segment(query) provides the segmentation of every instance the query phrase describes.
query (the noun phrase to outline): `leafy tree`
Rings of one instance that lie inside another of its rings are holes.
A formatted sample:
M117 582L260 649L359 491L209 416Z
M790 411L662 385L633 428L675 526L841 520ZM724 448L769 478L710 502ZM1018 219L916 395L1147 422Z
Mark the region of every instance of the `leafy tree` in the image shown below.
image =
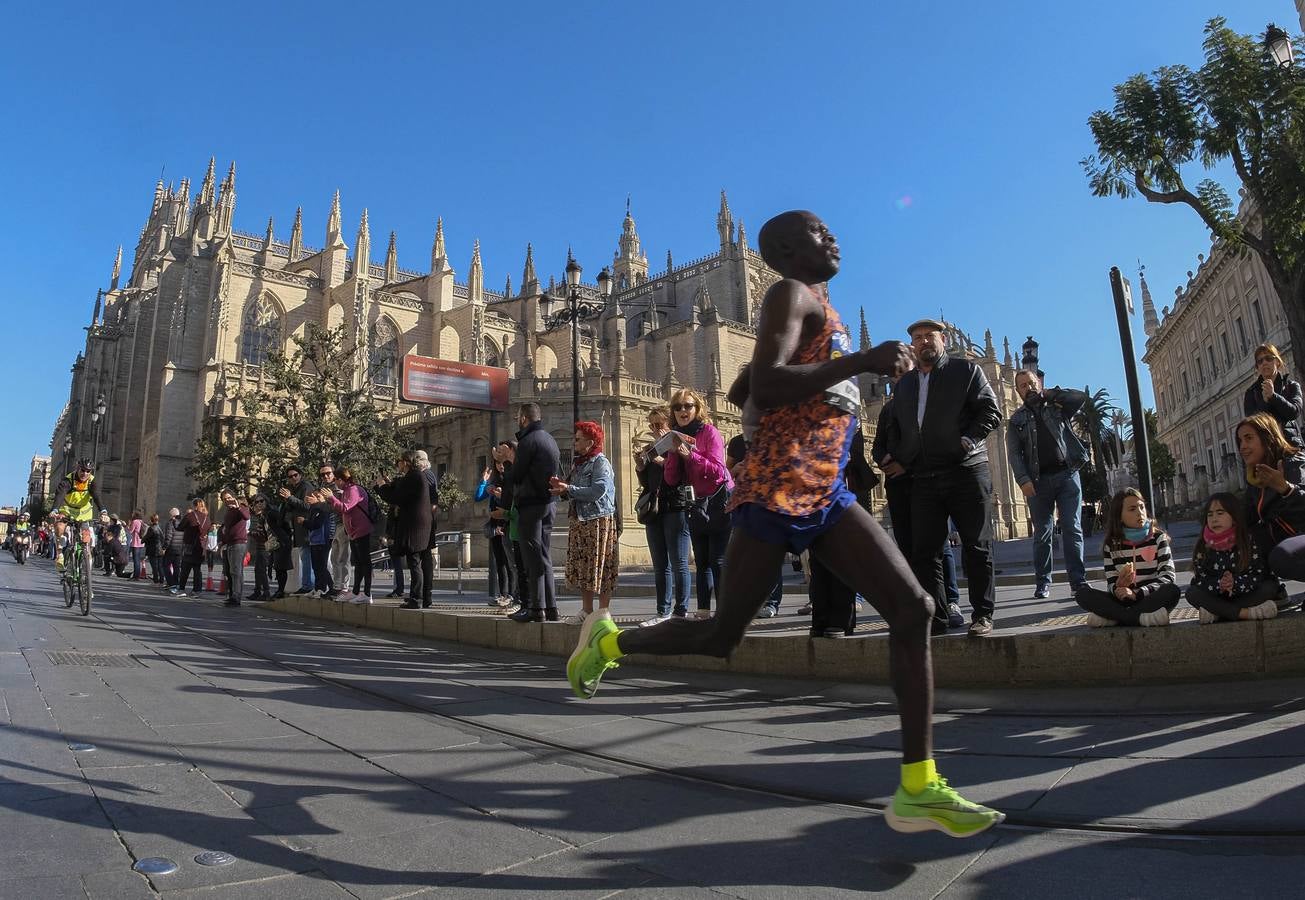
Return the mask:
M343 325L331 330L310 323L303 337L292 337L293 350L272 352L262 366L262 382L244 389L236 398L239 416L199 439L193 464L188 471L200 490L208 492L229 484L248 491L267 476L275 477L292 463L313 474L324 460L349 465L363 484L389 468L402 450L395 428L371 401L367 390L355 376L363 367L367 348L349 339Z
M1144 420L1148 444L1148 452L1153 483L1161 484L1171 482L1176 474L1176 462L1170 450L1158 437L1158 418L1154 409L1148 408L1144 410ZM1126 436L1129 441L1134 441L1131 425ZM1136 474L1135 463L1132 470Z
M1150 75L1138 74L1115 87L1113 111L1098 110L1087 120L1098 151L1081 162L1095 196L1144 197L1148 202L1189 205L1216 237L1260 257L1284 307L1293 348L1305 347L1305 67L1300 45L1290 66L1278 66L1264 37L1238 34L1226 26L1224 18L1212 18L1205 28L1204 65L1194 71L1183 65L1162 66ZM1195 162L1208 171L1224 160L1230 160L1250 205L1240 217L1222 185L1207 177L1193 186L1183 172Z
M1121 455L1121 448L1112 426L1112 417L1118 410L1105 389L1100 389L1094 393L1086 385L1084 391L1089 397L1075 416L1072 424L1090 447L1093 467L1091 471L1100 487L1098 496L1088 499L1098 499L1103 496L1108 482L1107 467L1118 466ZM1088 493L1089 478L1084 474L1083 479L1085 495Z
M469 498L462 488L456 477L450 472L446 472L438 481L436 489L436 502L442 512L446 512L456 506L466 502Z

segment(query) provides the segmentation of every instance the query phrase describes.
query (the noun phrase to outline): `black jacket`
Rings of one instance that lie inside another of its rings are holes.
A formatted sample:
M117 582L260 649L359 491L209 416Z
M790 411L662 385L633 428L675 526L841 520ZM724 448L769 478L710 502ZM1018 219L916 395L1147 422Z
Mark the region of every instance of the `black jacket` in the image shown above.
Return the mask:
M306 523L310 508L304 499L310 491L315 491L316 487L301 477L298 486L293 489L290 497L284 499L281 504L281 511L287 522L293 528L293 543L295 547L308 546L308 531ZM304 523L293 522L296 517L301 517L305 519Z
M380 486L375 490L379 496L394 507L395 522L393 539L398 550L404 553L416 553L424 550L429 546L432 522L430 493L427 480L420 471L414 468L395 480Z
M886 450L913 475L935 473L956 466L972 467L987 462L986 438L1000 423L1001 415L995 394L979 366L968 360L944 356L932 369L923 424L917 424L917 407L920 394L920 374L918 370L907 373L901 378L893 395L891 418L894 427L890 431ZM962 445L963 436L973 443L968 452Z
M1248 485L1244 494L1244 505L1248 526L1261 546L1267 551L1289 537L1305 533L1305 487L1303 481L1302 469L1305 464L1305 453L1284 460L1284 474L1286 481L1295 488L1286 495L1279 495L1275 491Z
M1244 414L1248 416L1260 412L1267 412L1278 421L1288 442L1299 449L1305 449L1302 443L1302 432L1299 420L1302 410L1302 390L1300 384L1283 373L1279 373L1274 378L1275 392L1270 400L1264 401L1261 386L1261 381L1258 375L1244 395Z
M434 548L436 544L436 535L438 531L438 524L435 516L438 496L438 478L432 469L428 468L421 472L427 483L430 501L431 510L430 533L427 549Z
M545 505L555 499L549 492L549 479L560 474L560 451L554 439L542 426L541 422L532 422L520 435L514 461L507 476L514 486L513 494L517 508Z

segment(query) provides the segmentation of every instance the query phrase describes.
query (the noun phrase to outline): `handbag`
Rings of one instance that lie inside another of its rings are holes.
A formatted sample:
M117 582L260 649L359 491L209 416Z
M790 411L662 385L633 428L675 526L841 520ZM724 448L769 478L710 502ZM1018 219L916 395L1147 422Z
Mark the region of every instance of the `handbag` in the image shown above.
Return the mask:
M274 552L280 548L280 543L275 535L269 535L265 543L266 550Z
M726 512L731 492L723 482L714 493L706 497L696 499L689 509L689 522L691 529L714 532L724 530L729 527L729 518Z
M637 499L634 508L637 521L641 524L647 525L655 521L659 513L657 498L657 492L643 489Z

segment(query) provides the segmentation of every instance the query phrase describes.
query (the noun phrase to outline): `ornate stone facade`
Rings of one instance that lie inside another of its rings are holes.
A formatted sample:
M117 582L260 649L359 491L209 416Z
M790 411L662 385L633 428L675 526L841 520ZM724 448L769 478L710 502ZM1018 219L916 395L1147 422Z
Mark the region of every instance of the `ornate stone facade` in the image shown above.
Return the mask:
M345 328L369 347L368 366L357 375L415 444L426 448L437 471L451 472L468 488L486 465L493 442L515 431L515 415L401 404L396 392L401 360L408 353L508 368L511 403L537 401L566 458L572 445L570 326L551 327L550 316L567 305L565 284L540 279L528 244L519 289L487 290L477 241L463 282L454 278L441 221L436 223L428 272L399 270L395 235L391 233L383 266L370 262L370 222L363 210L351 253L343 238L340 196L334 197L321 250L304 245L302 216L297 211L288 242L278 240L271 219L262 235L234 231L235 167L218 185L213 161L194 200L188 182L155 188L149 215L133 253L131 275L120 287L121 250L108 288L97 301L84 350L74 363L71 393L52 438L57 470L83 454L97 459L100 493L111 508L154 510L183 502L193 490L187 472L197 437L234 415L238 387L258 379L267 352L285 346L310 323ZM726 439L739 432L739 413L724 394L755 344L754 318L764 291L779 278L749 245L743 222L736 221L722 191L712 252L679 264L668 253L665 270L651 273L628 203L611 268L615 290L605 302L594 285L580 285L584 299L604 303L602 315L581 325L582 416L602 423L623 509L632 509L637 486L630 453L646 439L646 414L682 385L699 390ZM991 440L1001 533L1018 533L1002 440ZM1009 370L965 339L965 351L978 358L1010 409ZM647 560L643 532L629 515L621 552L628 562ZM485 516L483 505L456 510L443 524L475 529ZM882 391L872 378L866 385L866 420L872 436ZM106 414L91 416L103 396Z
M1219 239L1211 247L1208 259L1199 254L1196 272L1188 271L1186 283L1176 289L1174 304L1157 314L1145 277L1141 279L1146 347L1143 360L1150 369L1155 397L1159 439L1171 449L1178 473L1172 484L1155 485L1161 506L1201 503L1214 490L1242 488L1244 475L1231 430L1243 416L1244 393L1255 377L1252 350L1265 341L1278 346L1290 371L1298 373L1281 304L1264 265L1254 253L1243 253Z

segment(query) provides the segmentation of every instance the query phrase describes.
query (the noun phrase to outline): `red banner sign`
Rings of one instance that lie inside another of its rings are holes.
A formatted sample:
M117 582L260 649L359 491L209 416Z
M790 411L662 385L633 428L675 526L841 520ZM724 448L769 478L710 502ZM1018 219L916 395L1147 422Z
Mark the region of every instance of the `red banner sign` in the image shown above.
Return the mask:
M405 354L402 365L401 398L408 402L493 411L506 411L508 407L508 369L491 367Z

